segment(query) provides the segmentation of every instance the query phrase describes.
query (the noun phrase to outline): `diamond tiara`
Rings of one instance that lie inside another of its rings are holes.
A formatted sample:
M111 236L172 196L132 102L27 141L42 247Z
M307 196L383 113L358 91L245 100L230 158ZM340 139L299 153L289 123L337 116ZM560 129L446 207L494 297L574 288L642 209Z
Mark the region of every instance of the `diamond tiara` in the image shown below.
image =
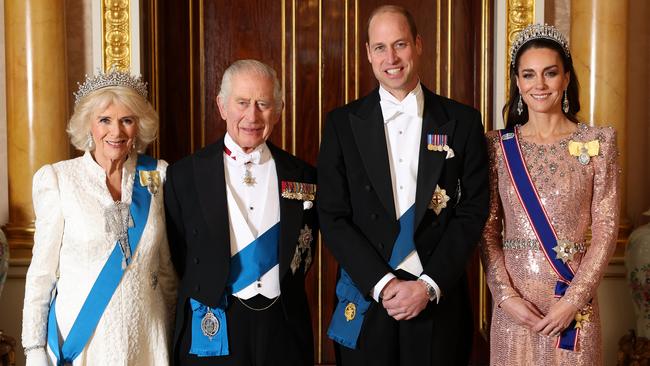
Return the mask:
M552 41L560 45L562 48L566 57L570 59L571 57L568 43L564 35L553 26L545 24L531 24L519 32L514 42L513 42L510 54L511 60L511 67L514 68L517 54L523 45L530 41L540 39L544 39Z
M127 72L123 72L113 66L109 72L104 73L99 70L97 76L90 77L87 75L83 84L77 83L79 87L78 91L74 93L75 101L75 106L87 95L97 90L107 87L118 86L131 88L145 99L147 99L147 83L142 80L142 77L137 77L132 76Z

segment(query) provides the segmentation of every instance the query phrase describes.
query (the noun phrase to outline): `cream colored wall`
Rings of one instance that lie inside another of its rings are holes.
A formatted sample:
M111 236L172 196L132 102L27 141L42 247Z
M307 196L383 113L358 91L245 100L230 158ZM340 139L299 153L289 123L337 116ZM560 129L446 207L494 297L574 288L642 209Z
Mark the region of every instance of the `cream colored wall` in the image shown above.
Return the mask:
M627 159L626 172L626 212L622 213L635 227L644 221L639 214L650 208L650 124L650 103L648 103L648 90L650 90L650 28L647 21L647 14L650 14L650 3L646 0L629 0L628 21L628 63L627 70L619 70L628 73L627 98L627 144L618 148L624 151ZM619 339L635 326L635 314L626 278L625 264L620 260L615 260L608 268L606 276L601 283L598 292L602 319L605 366L615 365ZM547 8L547 22L556 26L568 34L571 27L571 0L546 0Z
M627 179L625 183L627 188L627 210L623 213L634 226L644 223L641 213L650 208L650 107L648 90L650 90L650 27L647 21L647 16L650 12L650 3L646 0L629 0L628 23L628 45L627 70L620 70L628 72L627 101L627 146L619 146L620 150L625 150L627 158ZM606 365L616 365L616 355L619 339L631 329L635 328L636 322L630 292L626 278L624 265L609 265L608 276L603 281L599 289L599 299L601 307L604 347Z

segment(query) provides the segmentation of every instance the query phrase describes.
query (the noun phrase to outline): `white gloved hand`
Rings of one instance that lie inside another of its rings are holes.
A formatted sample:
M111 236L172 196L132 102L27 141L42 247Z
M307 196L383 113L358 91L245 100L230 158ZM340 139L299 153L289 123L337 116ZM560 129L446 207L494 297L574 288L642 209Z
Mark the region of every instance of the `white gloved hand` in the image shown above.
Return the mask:
M39 349L34 349L27 352L26 357L26 366L47 366L51 365L50 359L45 348L37 348Z

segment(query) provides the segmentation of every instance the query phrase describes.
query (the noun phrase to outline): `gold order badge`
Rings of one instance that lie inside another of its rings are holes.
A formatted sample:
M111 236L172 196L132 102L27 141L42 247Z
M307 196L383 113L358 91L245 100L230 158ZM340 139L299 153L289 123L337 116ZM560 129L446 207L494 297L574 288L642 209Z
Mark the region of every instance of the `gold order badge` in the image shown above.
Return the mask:
M161 182L160 176L158 171L154 170L155 171L140 171L139 174L140 182L141 186L146 187L151 194L154 195L158 192Z
M354 319L356 315L356 306L354 303L350 302L350 304L349 302L345 308L344 313L344 314L347 321L350 321Z
M446 193L446 189L441 189L437 184L431 199L430 204L429 202L428 208L434 211L438 216L442 210L447 207L447 204L450 198Z
M578 329L582 329L585 324L591 321L591 317L593 314L593 309L591 305L592 304L587 304L584 308L580 310L576 313L575 318L576 323L574 327L574 328Z

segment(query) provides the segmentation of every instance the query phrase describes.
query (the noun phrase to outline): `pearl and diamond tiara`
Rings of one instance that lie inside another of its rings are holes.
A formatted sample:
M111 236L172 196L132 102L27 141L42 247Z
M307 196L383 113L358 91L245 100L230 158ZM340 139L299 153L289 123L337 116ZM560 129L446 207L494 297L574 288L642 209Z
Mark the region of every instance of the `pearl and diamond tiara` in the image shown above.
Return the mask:
M87 95L97 90L107 87L118 86L131 88L145 99L147 99L147 83L143 81L142 77L135 77L126 72L121 71L115 67L112 67L110 71L106 73L99 71L97 75L90 77L87 75L83 84L77 83L79 87L78 91L74 93L75 101L75 106Z
M515 63L516 57L519 51L527 42L540 39L544 39L552 41L560 45L566 57L570 59L571 57L568 43L564 35L553 26L545 24L531 24L519 32L515 40L512 45L510 54L511 62L511 67L515 68Z

